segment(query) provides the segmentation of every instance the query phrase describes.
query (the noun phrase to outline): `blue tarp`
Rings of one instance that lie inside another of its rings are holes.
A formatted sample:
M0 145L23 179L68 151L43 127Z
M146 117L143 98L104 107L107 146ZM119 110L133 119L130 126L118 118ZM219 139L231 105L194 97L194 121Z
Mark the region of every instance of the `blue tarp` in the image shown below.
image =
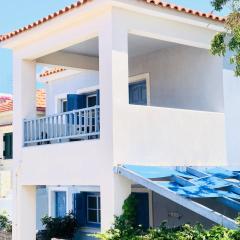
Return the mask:
M240 200L240 191L233 191L240 186L239 173L235 171L231 171L226 169L217 167L213 168L203 168L193 167L189 168L185 167L171 167L149 166L127 165L122 166L133 173L150 180L158 185L166 188L179 195L183 196L187 198L223 198L223 197L235 200Z
M128 165L120 165L113 168L115 173L125 177L136 184L138 184L190 210L212 221L229 228L234 229L238 227L234 219L229 215L225 215L228 211L224 210L230 208L237 215L240 210L240 172L217 167L213 168L185 167L172 167L150 166ZM210 199L214 199L223 211L216 212L215 208L211 203Z
M178 169L180 170L175 170L178 168L174 167L167 167L151 166L147 166L129 165L124 165L127 169L136 173L146 178L153 179L157 179L170 177L174 175L176 175L187 178L195 178L194 176L186 172L181 170L181 168Z

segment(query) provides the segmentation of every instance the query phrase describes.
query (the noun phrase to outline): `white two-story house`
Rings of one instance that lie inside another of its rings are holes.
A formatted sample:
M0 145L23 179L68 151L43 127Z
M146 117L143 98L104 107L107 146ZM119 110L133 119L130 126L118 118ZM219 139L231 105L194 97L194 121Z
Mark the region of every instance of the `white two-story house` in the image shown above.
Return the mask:
M53 186L48 195L48 212L55 216L61 216L73 209L81 228L102 230L108 229L113 222L114 216L122 213L122 204L130 193L135 193L140 203L138 211L140 223L146 226L158 226L162 220L168 220L170 225L176 226L185 222L203 222L207 225L218 223L232 228L236 227L235 218L239 209L239 188L235 183L238 179L239 172L210 167L216 166L226 167L237 164L237 144L233 148L229 142L232 132L225 131L236 118L232 119L231 99L225 99L231 91L227 79L222 57L213 57L209 52L211 39L218 31L224 31L225 19L154 0L86 0L78 2L21 29L12 32L1 37L1 47L13 49L14 103L14 180L15 192L13 239L35 240L36 228L36 189L42 186ZM35 69L39 65L62 69L57 72L51 70L41 78L46 88L46 117L36 117L35 95L37 78ZM235 85L239 85L232 76Z

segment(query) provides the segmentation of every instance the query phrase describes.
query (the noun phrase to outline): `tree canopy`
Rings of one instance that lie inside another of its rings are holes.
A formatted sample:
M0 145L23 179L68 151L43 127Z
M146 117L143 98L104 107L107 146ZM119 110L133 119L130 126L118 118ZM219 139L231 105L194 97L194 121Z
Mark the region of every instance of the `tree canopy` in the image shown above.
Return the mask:
M227 16L225 24L225 30L224 32L220 32L215 35L212 41L211 48L212 55L225 56L228 51L230 51L231 52L230 63L234 65L235 75L239 77L240 77L240 0L212 0L211 3L215 10L217 11L221 11L226 6L230 7L230 14Z

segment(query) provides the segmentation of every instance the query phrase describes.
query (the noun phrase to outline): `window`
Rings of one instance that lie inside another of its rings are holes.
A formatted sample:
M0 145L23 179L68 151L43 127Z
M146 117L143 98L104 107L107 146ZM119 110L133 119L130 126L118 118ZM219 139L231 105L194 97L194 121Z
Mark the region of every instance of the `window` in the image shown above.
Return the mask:
M66 192L64 191L59 191L55 192L55 216L58 217L64 217L66 214Z
M95 94L90 94L92 95L88 95L87 98L87 107L93 107L97 105L97 95Z
M150 100L151 99L150 94L150 77L149 73L145 73L139 75L133 76L129 78L129 104L140 105L151 105Z
M64 113L62 112L67 112L67 99L62 99L61 102L61 112Z
M13 133L11 132L9 133L5 133L3 137L4 146L4 150L3 153L4 159L12 159L13 155Z
M141 81L132 83L129 84L129 102L130 104L143 105L147 105L147 96L146 85L146 81L145 80Z
M87 198L87 223L100 224L101 222L101 209L100 196L98 195L88 195Z

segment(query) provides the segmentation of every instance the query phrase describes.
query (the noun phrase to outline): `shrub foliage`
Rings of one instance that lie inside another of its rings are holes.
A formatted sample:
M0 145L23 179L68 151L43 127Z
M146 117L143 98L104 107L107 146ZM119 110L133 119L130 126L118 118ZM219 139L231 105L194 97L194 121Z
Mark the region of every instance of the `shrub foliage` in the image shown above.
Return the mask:
M12 232L12 223L9 219L9 217L7 213L3 212L4 213L0 214L0 230L6 232Z
M91 235L98 239L107 240L240 240L240 229L232 230L219 225L214 226L209 229L205 229L201 224L197 224L193 226L188 224L175 228L167 228L167 222L163 222L158 228L149 229L146 231L140 226L136 224L136 211L135 213L136 200L131 194L125 201L123 207L123 213L120 217L115 217L115 221L112 228L107 231L108 232Z
M71 213L63 217L59 217L55 218L46 216L43 218L42 217L42 222L45 227L45 239L59 238L60 239L72 239L77 229L77 222L73 214Z
M228 5L231 10L231 11L226 20L225 25L225 30L226 31L217 33L212 40L211 51L213 55L224 56L225 56L227 52L230 52L231 57L230 58L230 63L234 65L235 69L235 74L236 76L240 76L240 0L213 0L211 1L212 5L216 11L220 11L222 10L224 6Z

